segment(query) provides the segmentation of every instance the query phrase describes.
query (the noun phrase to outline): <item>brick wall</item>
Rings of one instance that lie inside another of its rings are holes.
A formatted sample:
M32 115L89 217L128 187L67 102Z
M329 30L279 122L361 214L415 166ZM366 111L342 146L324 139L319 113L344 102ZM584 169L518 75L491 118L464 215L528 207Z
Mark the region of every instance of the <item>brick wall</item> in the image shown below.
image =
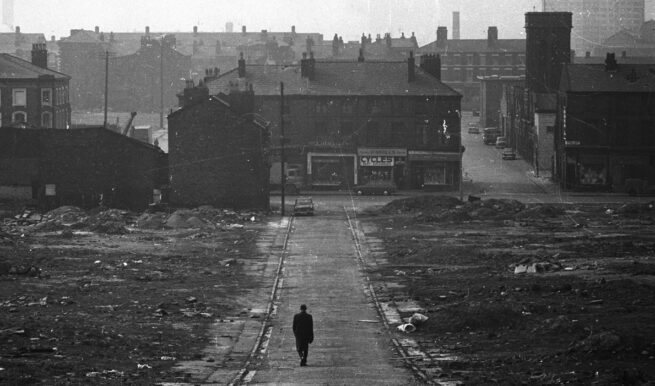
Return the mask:
M206 204L226 208L253 208L268 209L269 205L268 181L269 177L269 166L263 152L266 137L260 128L245 120L241 119L231 110L220 102L208 101L181 109L169 116L169 150L171 177L171 204L192 207Z
M68 130L24 130L4 129L0 133L0 141L14 141L16 151L3 159L7 164L23 162L24 153L34 153L34 147L38 147L38 175L33 184L38 191L38 196L41 203L45 203L45 184L52 184L56 185L56 197L47 199L48 206L56 206L68 204L86 207L97 206L103 194L108 206L137 210L146 208L152 200L153 189L159 188L166 183L167 168L165 155L161 150L101 128ZM24 176L18 174L16 183L24 180ZM27 142L31 146L21 146Z

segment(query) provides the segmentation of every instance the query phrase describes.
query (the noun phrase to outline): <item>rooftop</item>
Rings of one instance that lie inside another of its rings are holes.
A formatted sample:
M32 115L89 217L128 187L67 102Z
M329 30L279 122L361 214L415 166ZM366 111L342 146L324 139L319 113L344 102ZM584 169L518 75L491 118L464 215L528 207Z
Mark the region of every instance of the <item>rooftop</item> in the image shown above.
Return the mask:
M0 54L0 79L37 79L39 76L50 75L57 79L70 79L70 76L55 71L37 66L30 62L8 54Z
M211 95L229 91L232 83L246 83L253 84L255 95L280 95L280 82L283 82L285 95L327 95L342 96L375 95L416 95L460 96L457 92L420 68L415 66L415 78L412 82L408 81L408 62L368 61L361 62L351 61L317 61L315 65L315 77L311 80L301 77L301 67L296 65L289 66L271 65L247 65L245 78L239 79L237 69L230 70L207 84Z
M619 63L615 70L607 70L605 65L601 64L572 64L566 65L562 77L562 82L560 87L563 91L578 92L619 92L642 93L651 93L655 92L655 63L651 64L631 64Z

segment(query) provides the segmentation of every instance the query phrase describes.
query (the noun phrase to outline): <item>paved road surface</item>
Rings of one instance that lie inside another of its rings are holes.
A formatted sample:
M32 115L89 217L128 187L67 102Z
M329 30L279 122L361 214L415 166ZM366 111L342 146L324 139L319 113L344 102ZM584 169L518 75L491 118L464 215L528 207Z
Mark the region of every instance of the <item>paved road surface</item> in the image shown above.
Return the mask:
M325 211L314 217L296 218L288 248L289 252L284 265L283 280L277 312L273 320L273 327L266 357L249 384L281 384L350 385L404 385L414 383L412 374L402 366L402 362L394 352L373 305L364 293L364 280L358 268L353 241L345 215L333 209L329 212ZM300 367L291 328L292 318L302 303L308 304L308 311L314 316L315 340L309 350L308 367Z

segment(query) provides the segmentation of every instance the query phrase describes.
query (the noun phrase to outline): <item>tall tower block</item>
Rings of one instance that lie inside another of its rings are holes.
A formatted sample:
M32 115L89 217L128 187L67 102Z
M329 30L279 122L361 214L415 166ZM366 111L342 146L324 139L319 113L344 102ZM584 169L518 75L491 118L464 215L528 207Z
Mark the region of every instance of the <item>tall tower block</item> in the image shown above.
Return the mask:
M549 93L556 92L558 88L563 64L570 63L571 47L572 12L529 12L525 14L526 44L526 85L530 91L538 93Z

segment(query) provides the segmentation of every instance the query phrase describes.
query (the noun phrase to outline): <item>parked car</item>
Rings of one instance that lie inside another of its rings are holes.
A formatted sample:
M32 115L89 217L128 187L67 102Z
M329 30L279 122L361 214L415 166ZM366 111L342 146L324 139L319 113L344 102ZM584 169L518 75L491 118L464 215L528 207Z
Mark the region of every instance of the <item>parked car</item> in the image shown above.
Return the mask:
M502 155L502 159L505 160L516 160L516 154L511 148L507 148L503 150Z
M308 197L300 197L295 200L293 212L294 216L306 215L310 216L314 215L314 204L312 198Z
M500 132L498 128L494 127L488 127L483 129L483 143L487 145L495 144L497 138L500 134Z
M502 136L498 137L497 137L495 144L495 147L499 149L504 149L506 146L507 145L506 138Z
M468 133L471 134L479 134L480 132L479 128L478 128L477 124L473 123L469 123L468 126Z
M396 188L394 183L390 181L372 181L365 184L356 187L355 190L358 195L390 195L395 193Z

